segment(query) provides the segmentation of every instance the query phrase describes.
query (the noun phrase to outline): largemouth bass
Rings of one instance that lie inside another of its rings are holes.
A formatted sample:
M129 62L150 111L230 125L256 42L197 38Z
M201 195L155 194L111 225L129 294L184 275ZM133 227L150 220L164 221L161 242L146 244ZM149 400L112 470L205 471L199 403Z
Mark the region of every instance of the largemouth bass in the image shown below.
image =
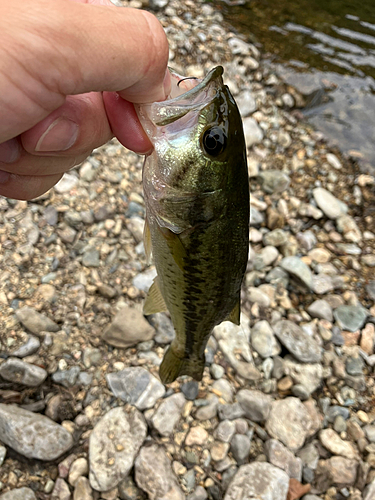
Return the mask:
M145 241L146 256L153 254L157 274L144 305L144 315L168 310L177 335L166 352L160 367L160 379L169 384L181 375L188 375L197 380L202 379L205 362L205 347L213 328L225 319L240 324L240 289L248 258L249 208L249 189L246 150L241 118L235 102L222 78L223 68L219 66L214 69L202 80L185 79L172 73L175 97L165 101L139 106L137 110L142 124L154 147L153 153L146 157L143 169L143 183L146 208Z

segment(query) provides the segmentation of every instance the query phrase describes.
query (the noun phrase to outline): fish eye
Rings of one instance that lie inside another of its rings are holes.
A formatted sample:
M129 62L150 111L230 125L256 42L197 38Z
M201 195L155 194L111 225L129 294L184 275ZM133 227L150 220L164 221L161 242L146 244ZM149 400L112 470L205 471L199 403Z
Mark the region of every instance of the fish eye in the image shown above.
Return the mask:
M221 154L225 150L227 142L227 138L225 133L223 129L217 125L206 130L203 135L202 143L206 153L210 156L215 157Z

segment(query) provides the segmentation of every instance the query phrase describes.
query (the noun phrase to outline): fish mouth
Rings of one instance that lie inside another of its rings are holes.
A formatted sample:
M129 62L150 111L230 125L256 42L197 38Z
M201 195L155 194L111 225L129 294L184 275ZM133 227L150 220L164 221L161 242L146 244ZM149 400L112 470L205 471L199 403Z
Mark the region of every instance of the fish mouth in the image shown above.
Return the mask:
M141 104L135 107L143 127L150 138L154 127L163 127L170 124L183 117L188 113L192 111L198 111L211 102L216 96L219 90L223 88L223 66L217 66L210 71L202 80L194 77L183 77L170 69L171 75L172 87L170 95L168 99L163 101L146 104Z

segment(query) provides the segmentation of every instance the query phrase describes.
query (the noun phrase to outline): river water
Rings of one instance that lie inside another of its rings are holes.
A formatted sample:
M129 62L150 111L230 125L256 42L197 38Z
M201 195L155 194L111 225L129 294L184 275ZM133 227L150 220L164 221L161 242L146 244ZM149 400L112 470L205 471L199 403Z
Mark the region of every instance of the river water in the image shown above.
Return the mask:
M375 174L375 0L254 0L238 5L232 5L242 0L214 0L215 7L223 11L225 18L240 32L248 36L251 41L261 43L265 51L270 54L269 60L281 78L304 94L314 97L303 112L309 122L324 133L329 142L358 160L363 169Z

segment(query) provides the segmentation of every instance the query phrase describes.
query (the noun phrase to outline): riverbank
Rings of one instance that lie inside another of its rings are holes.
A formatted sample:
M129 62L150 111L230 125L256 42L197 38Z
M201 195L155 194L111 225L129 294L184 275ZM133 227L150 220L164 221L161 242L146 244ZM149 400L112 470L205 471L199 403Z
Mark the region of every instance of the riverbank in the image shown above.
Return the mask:
M170 41L170 65L183 74L199 77L218 63L225 67L224 77L242 110L247 141L251 192L250 257L243 288L241 328L225 323L215 329L206 350L207 367L200 385L183 377L165 389L158 380L158 365L174 334L168 315L159 314L146 321L141 312L146 291L154 276L153 266L147 266L143 246L144 205L141 183L142 158L123 149L115 140L96 150L86 162L65 176L54 189L31 203L0 199L0 333L2 360L0 367L0 462L1 500L19 499L90 500L183 500L242 500L245 494L266 500L325 499L371 500L375 491L375 414L374 410L375 320L375 248L374 177L361 173L355 162L328 148L321 134L302 121L296 105L301 96L277 77L270 67L263 67L261 50L237 35L210 5L192 1L154 0L152 4L165 4L157 12Z

